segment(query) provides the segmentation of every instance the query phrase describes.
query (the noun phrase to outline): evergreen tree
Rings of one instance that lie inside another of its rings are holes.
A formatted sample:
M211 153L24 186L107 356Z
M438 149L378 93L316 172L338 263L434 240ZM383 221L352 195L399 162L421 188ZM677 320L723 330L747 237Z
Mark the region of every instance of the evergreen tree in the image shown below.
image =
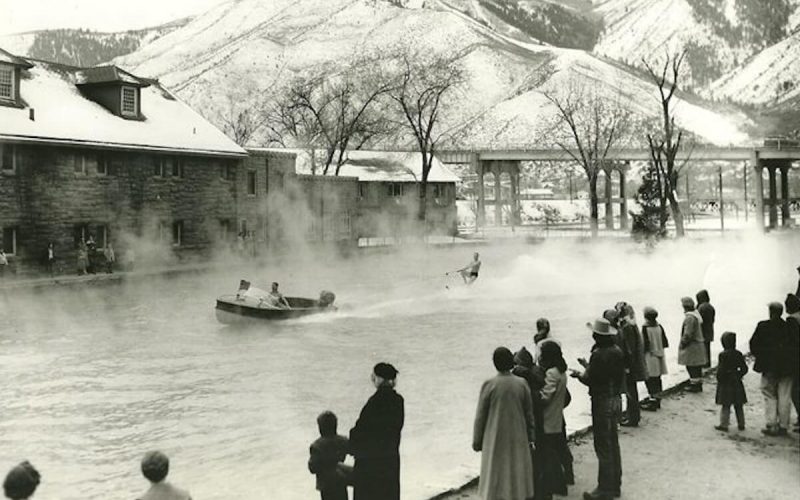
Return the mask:
M637 240L652 243L666 236L667 234L666 224L669 218L669 213L659 170L652 163L648 163L647 167L643 173L642 182L635 196L635 200L641 209L640 213L631 213L633 221L632 228L633 237Z

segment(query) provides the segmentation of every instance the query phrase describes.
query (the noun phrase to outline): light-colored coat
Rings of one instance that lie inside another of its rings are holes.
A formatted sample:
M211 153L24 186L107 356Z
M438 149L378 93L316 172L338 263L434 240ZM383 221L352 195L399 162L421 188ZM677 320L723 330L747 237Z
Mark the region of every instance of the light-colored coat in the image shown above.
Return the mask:
M567 389L567 378L566 373L561 373L556 367L552 367L546 371L545 381L545 385L540 392L541 397L544 404L543 416L544 424L544 432L547 434L554 434L561 433L563 422L563 411Z
M702 320L698 312L697 310L686 312L681 331L681 341L678 356L678 364L685 366L704 366L707 362L707 357L705 349L703 333L701 328Z
M668 373L668 370L665 358L664 347L662 338L663 332L663 327L658 324L652 326L645 324L642 328L642 334L648 338L649 350L645 352L645 361L648 377L658 377Z
M482 500L525 500L534 497L532 458L529 442L535 441L535 427L531 395L527 384L523 379L506 372L486 381L481 388L474 426L473 441L473 450L482 451L481 471L478 490Z
M161 483L152 484L148 491L138 499L141 500L192 500L188 492L182 489L176 487L165 481L159 482Z

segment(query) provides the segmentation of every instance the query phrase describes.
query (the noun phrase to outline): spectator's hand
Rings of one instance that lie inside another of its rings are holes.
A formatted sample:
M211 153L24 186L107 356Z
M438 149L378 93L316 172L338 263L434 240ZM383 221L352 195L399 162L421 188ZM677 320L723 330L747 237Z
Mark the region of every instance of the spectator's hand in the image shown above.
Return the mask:
M585 368L588 366L588 363L586 359L584 358L578 358L577 360L579 364Z
M570 369L570 376L575 378L579 378L582 374L583 373L579 371L574 369Z
M536 449L536 447L535 442L530 442L529 445L530 445L530 449L535 451Z
M482 451L482 447L481 443L474 442L472 445L473 450L476 452L480 452Z

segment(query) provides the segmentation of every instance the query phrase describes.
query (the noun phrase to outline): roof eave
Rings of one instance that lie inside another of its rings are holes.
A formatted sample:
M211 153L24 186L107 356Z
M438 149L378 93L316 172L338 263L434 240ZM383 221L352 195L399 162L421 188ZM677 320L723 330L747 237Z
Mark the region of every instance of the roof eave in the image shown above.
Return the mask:
M179 154L193 156L205 156L235 158L244 158L248 156L246 151L217 150L194 148L180 148L151 145L146 145L93 141L27 136L0 134L0 142L8 142L39 145L64 146L71 147L81 147L95 149L112 149L122 151L131 151Z

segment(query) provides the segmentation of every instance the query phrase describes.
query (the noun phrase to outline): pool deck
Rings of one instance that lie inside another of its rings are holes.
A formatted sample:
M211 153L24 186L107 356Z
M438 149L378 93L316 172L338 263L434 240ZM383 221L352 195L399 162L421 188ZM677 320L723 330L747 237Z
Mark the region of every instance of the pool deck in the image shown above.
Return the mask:
M716 382L713 374L706 375L703 393L686 393L680 383L662 402L662 409L658 412L644 412L639 428L621 428L620 434L623 468L622 499L768 499L797 498L800 494L800 434L790 431L787 437L767 437L760 432L764 425L763 402L759 387L760 375L750 371L744 379L749 402L745 406L746 431L737 431L733 414L731 430L727 433L717 431L719 408L714 402ZM591 491L596 485L597 463L593 448L590 428L576 433L571 440L576 484L569 487L569 496L556 498L580 499L584 491ZM436 496L436 500L479 500L476 478L462 487ZM792 423L797 418L792 408ZM581 390L578 385L573 385L573 390Z

